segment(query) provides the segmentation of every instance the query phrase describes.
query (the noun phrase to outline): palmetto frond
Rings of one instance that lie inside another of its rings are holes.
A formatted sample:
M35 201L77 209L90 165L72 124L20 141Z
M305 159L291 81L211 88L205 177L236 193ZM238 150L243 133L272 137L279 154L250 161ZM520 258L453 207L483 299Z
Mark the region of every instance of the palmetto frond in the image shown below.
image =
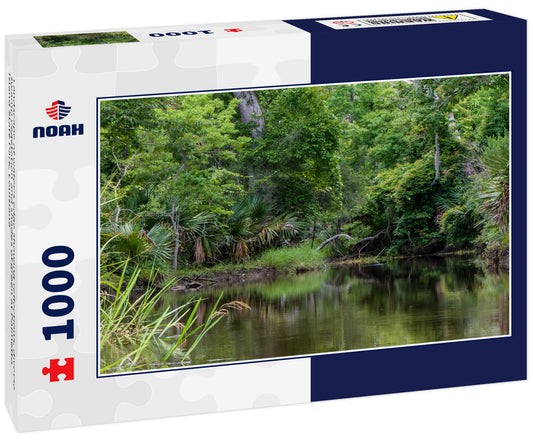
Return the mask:
M124 223L113 223L102 227L102 238L106 241L106 245L111 245L115 252L119 253L130 259L134 259L141 260L150 259L154 261L162 261L171 258L173 232L168 226L161 224L156 224L148 230L142 229L135 224L135 221L129 221Z
M114 239L113 245L116 251L125 255L129 258L132 259L136 258L150 250L150 243L146 236L131 222L112 224L110 233Z
M481 156L481 161L487 170L490 177L509 178L509 165L510 161L509 154L509 136L507 132L505 136L489 139L488 144Z
M460 206L466 202L468 189L463 186L455 186L452 190L445 194L434 194L433 199L435 205L440 212L443 213L455 207Z
M150 251L146 252L157 261L167 260L171 258L172 252L173 234L172 230L169 226L162 224L155 224L148 232L144 232L151 244Z
M481 182L481 191L478 198L481 203L481 207L487 212L487 218L495 222L501 232L507 231L509 219L509 200L510 196L509 173L509 166L510 162L509 153L509 134L504 135L506 136L490 139L488 145L481 156L481 160L486 170L483 178Z
M269 203L260 197L253 196L236 203L233 208L233 212L228 219L228 235L225 242L233 247L233 252L236 258L241 259L247 256L253 246L260 247L273 244L280 239L289 239L295 236L301 229L301 224L293 217L289 215L283 215L275 217L272 216L273 209Z
M189 216L187 215L182 215L180 219L180 229L188 238L195 239L205 234L209 227L214 221L214 217L212 214L205 212L194 214Z

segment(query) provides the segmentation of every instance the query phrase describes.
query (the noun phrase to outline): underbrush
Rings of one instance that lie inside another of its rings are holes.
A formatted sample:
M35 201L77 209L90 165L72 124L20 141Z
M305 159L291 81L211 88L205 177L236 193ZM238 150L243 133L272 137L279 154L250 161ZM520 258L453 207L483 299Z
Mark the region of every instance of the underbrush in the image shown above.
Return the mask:
M267 267L272 267L279 270L294 271L320 268L326 266L327 258L325 252L317 250L308 246L299 246L301 247L283 248L265 251L258 259L257 262L258 266Z
M163 365L172 357L174 362L185 362L202 339L220 320L226 314L228 308L219 305L222 294L201 322L198 318L201 299L192 299L176 307L164 304L163 297L175 282L170 281L161 288L154 283L158 273L152 270L146 287L139 285L140 268L135 268L131 274L126 273L128 264L124 264L114 271L119 273L108 272L101 276L100 305L100 347L108 349L107 362L102 359L100 371L104 372L133 370L146 365L142 362L143 354L156 343L162 351L158 361ZM138 292L139 286L144 290Z

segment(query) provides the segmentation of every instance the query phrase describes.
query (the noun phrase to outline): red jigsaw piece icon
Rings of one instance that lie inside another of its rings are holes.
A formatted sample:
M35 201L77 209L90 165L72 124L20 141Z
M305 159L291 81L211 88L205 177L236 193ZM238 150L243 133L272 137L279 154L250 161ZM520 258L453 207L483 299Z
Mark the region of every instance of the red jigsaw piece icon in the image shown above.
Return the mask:
M51 359L49 367L42 368L42 375L49 375L50 382L54 382L61 381L59 378L59 374L64 376L63 381L70 380L74 380L74 357L64 358L65 364L61 365L59 363L60 359Z

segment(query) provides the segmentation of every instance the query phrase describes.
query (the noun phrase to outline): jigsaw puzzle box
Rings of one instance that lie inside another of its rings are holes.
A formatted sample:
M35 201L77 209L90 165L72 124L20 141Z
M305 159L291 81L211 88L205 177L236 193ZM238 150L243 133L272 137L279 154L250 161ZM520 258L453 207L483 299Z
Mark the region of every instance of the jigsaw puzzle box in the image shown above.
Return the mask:
M486 10L142 28L125 30L7 36L6 72L8 181L8 260L6 300L6 404L17 429L25 431L516 380L526 379L526 21Z

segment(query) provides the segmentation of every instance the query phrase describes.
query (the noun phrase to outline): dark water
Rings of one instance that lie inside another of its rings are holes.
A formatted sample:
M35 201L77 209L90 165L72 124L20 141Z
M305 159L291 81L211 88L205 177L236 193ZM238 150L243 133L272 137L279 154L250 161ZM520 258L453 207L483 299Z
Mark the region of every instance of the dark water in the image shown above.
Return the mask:
M280 277L273 281L221 288L213 288L192 294L169 293L166 298L168 303L172 305L192 296L205 298L200 309L200 318L206 316L219 296L223 292L221 304L236 301L245 302L251 309L231 310L202 340L184 364L194 365L371 348L502 335L509 333L509 278L507 273L488 273L468 259L435 257L390 263L336 267L323 272L316 272ZM158 346L154 350L147 352L146 367L158 367L151 362L156 360Z

